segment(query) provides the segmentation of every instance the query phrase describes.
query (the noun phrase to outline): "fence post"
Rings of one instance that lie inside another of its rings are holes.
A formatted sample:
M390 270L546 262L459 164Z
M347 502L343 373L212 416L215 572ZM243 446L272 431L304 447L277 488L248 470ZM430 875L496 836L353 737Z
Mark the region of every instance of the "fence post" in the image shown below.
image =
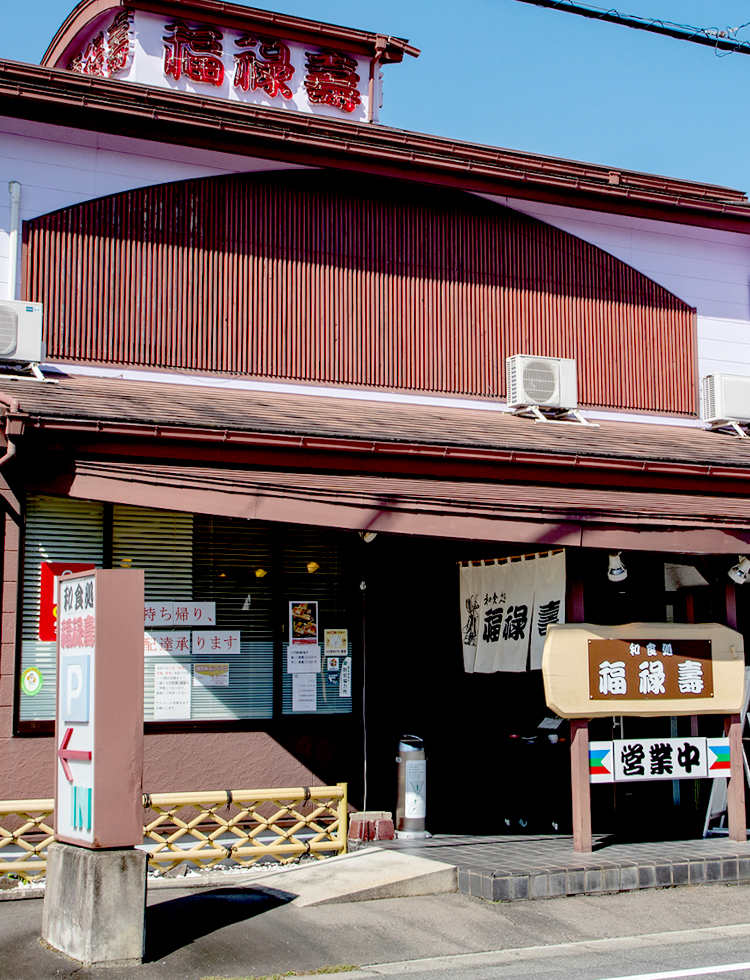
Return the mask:
M342 797L339 802L338 811L338 836L342 846L339 854L347 854L348 838L348 786L346 782L337 784L342 791Z

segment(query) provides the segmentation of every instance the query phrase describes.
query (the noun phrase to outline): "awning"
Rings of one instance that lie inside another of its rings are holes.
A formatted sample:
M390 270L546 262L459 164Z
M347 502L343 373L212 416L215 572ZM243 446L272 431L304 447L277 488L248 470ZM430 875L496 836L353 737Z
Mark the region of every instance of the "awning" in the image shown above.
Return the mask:
M77 460L68 491L72 497L222 516L404 534L521 543L694 553L738 553L750 545L750 500L738 497L702 497L683 494L636 492L611 489L540 486L335 473L266 471L119 461Z

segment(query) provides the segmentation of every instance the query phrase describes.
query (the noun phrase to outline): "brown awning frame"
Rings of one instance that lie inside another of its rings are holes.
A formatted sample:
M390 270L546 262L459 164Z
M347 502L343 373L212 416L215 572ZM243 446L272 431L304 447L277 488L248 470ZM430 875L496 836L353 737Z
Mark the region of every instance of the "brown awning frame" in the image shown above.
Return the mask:
M516 485L304 472L262 471L83 460L76 462L67 490L70 497L213 515L345 529L547 546L585 547L695 554L738 554L750 547L750 503L740 499L555 487L529 487ZM715 516L716 510L729 516Z

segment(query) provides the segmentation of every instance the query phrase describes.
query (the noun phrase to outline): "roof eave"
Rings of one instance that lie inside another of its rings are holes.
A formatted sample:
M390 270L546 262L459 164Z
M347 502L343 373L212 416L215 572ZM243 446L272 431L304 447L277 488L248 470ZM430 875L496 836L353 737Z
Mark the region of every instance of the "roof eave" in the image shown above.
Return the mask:
M99 132L106 132L159 142L204 147L242 155L393 177L466 190L629 214L748 233L750 206L742 191L619 170L617 183L611 181L611 168L458 141L380 126L267 108L130 83L8 61L0 61L0 114Z
M24 430L75 435L94 434L99 438L113 437L220 445L224 447L256 447L360 455L369 457L405 456L411 459L439 459L449 466L454 462L483 462L519 466L541 466L557 472L606 471L626 474L720 480L747 480L750 467L653 459L649 460L572 452L549 452L524 449L479 447L453 444L419 443L306 434L303 430L292 432L178 425L165 423L85 417L48 416L20 411L7 413L4 425L22 423Z
M381 61L388 63L400 62L405 54L418 57L421 51L403 39L238 5L217 0L82 0L65 20L50 43L41 61L42 67L54 67L65 54L75 39L93 21L108 10L116 10L122 7L209 23L218 27L234 28L246 31L279 32L287 39L310 44L342 44L350 51L372 57L378 49L382 52Z

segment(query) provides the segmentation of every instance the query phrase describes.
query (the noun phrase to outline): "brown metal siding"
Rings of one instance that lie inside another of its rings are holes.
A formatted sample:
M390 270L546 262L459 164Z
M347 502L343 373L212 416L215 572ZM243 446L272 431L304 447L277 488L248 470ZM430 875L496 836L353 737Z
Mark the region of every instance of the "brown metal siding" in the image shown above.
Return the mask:
M681 300L608 254L553 227L472 197L386 181L350 182L340 177L308 172L279 177L233 176L152 187L86 203L32 221L27 228L27 298L45 303L50 358L248 374L263 377L496 397L505 395L504 358L515 352L577 358L582 405L694 413L694 315Z

